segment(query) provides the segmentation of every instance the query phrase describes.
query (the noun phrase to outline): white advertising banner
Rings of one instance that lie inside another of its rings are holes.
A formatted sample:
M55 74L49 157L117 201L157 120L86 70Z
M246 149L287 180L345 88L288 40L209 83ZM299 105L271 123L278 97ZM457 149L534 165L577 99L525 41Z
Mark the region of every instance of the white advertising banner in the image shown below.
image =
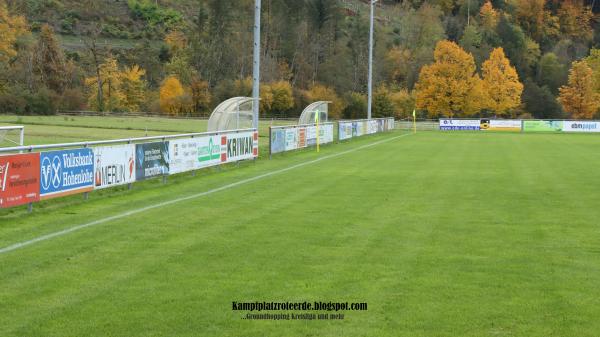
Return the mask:
M190 171L206 167L217 165L221 162L221 151L220 136L205 136L203 137L180 139L169 141L170 165L170 174L173 174Z
M506 131L521 131L522 120L490 120L489 126L489 130Z
M298 129L296 128L285 129L285 151L289 151L297 149L298 137Z
M366 133L369 134L374 134L378 132L378 127L379 121L377 120L369 120L371 121L367 121L367 128ZM384 121L382 120L381 120L382 122Z
M252 131L244 131L246 132L232 133L221 136L221 162L226 163L257 158L258 156L258 132Z
M327 124L320 127L320 140L319 138L320 143L329 143L333 142L334 136L334 125L332 124Z
M600 132L600 122L592 121L564 121L563 126L563 132L572 132L593 133Z
M480 130L485 131L521 131L522 127L522 120L503 120L485 119L481 119L480 124Z
M369 134L374 134L380 132L388 131L394 129L394 118L377 118L379 119L365 120L347 121L343 121L339 122L338 133L339 140L343 140L348 139L354 137L358 137Z
M135 145L131 144L129 145L111 146L99 147L93 148L94 156L94 189L101 189L135 182L136 178L135 163Z
M439 122L440 126L440 130L480 130L480 119L468 120L464 120L444 119L440 119Z

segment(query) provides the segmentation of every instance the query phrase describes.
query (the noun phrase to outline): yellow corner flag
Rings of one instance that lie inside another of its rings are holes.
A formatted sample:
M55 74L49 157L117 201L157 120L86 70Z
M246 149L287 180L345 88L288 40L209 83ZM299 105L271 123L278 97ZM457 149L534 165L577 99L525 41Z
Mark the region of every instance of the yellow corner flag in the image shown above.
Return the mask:
M413 109L413 132L416 133L416 109Z
M315 113L316 134L317 140L316 138L317 146L317 152L320 152L320 135L319 124L320 114L319 110L316 110Z

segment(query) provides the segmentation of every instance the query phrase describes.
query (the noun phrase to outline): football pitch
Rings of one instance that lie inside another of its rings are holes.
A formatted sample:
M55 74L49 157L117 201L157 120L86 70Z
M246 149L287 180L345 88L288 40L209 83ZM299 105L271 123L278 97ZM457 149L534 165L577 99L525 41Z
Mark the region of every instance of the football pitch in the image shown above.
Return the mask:
M193 178L189 173L170 177L167 185L156 179L135 184L132 191L122 188L92 193L86 202L80 195L42 202L29 215L23 207L0 212L0 336L424 336L597 336L600 326L600 169L600 139L597 135L446 132L393 132L322 147L320 153L310 150L274 156L272 160L261 160L201 171ZM368 303L367 311L343 311L343 320L247 320L247 311L232 310L232 302L335 302Z

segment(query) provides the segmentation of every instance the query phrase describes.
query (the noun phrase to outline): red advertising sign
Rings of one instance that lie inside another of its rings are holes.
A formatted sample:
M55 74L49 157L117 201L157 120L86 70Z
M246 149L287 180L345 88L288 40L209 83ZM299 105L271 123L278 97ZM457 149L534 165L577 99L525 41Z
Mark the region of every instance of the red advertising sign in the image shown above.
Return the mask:
M0 208L6 208L38 201L40 200L40 157L39 153L32 153L30 154L20 154L0 156Z

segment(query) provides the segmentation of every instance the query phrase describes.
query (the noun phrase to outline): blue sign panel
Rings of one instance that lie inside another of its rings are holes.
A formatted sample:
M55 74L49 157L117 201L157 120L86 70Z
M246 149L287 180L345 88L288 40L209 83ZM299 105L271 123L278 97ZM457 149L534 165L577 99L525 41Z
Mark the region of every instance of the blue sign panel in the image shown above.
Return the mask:
M277 153L285 151L285 130L283 129L274 129L276 130L272 130L271 145L271 153Z
M92 149L86 148L80 149L45 152L40 153L40 195L41 199L46 199L61 196L89 191L93 190L94 176L94 157Z

